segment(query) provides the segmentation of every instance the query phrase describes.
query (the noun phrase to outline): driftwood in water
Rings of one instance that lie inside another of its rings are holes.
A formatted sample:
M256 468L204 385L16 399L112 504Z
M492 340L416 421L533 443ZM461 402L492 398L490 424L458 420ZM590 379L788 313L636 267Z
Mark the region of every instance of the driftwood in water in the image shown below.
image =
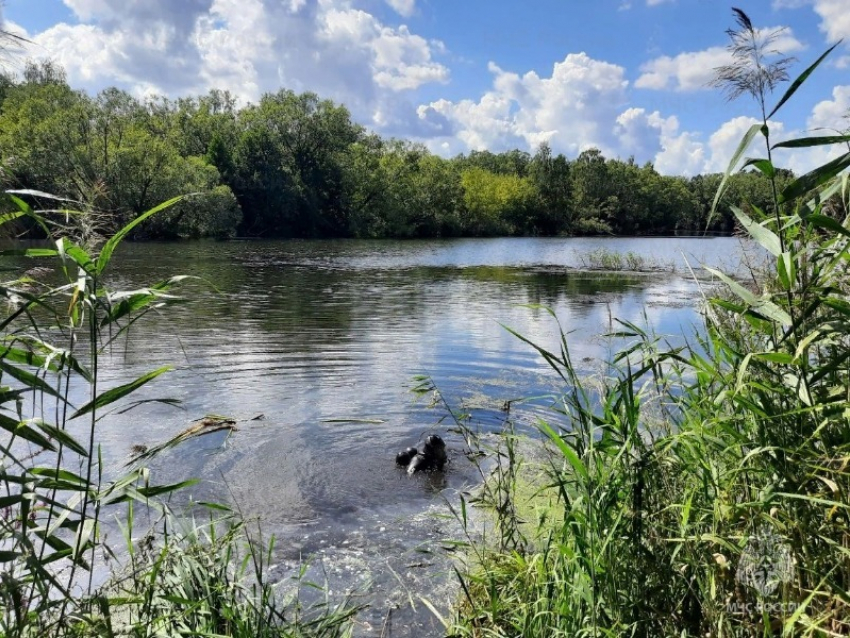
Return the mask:
M195 420L191 425L169 440L161 444L149 448L141 445L134 445L132 449L133 455L127 465L134 463L141 460L151 458L165 450L176 446L190 439L214 433L225 429L230 433L237 431L236 420L232 418L215 415L208 415L200 419ZM246 420L253 421L261 419L265 416L261 414Z

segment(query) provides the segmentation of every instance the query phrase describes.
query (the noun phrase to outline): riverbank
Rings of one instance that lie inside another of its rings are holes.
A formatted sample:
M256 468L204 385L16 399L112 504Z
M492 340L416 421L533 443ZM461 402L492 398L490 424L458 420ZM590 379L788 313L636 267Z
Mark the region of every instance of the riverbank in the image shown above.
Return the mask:
M520 335L563 380L561 401L537 425L556 455L528 478L521 455L512 454L515 468L497 475L490 490L500 496L491 505L499 533L491 542L471 545L476 558L461 576L462 592L448 634L454 636L698 636L849 635L850 608L843 596L850 578L847 525L850 500L847 374L845 344L848 337L847 279L842 264L850 252L850 230L828 221L835 234L813 233L799 217L782 229L757 228L753 235L769 251L781 242L789 249L771 259L793 265L762 271L762 280L745 287L719 272L725 287L704 309L704 325L684 344L675 346L630 322L620 321L614 331L626 342L601 374L590 376L576 366L571 351L575 343L561 326L559 348L550 349Z

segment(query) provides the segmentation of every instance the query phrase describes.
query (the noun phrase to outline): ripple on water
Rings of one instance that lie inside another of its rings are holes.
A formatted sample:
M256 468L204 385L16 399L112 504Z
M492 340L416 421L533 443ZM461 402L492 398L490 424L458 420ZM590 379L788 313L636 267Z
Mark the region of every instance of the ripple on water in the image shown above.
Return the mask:
M699 297L697 285L679 275L617 276L569 272L582 252L600 246L600 240L526 239L428 242L238 242L219 244L139 244L125 246L117 258L115 281L132 288L176 274L196 275L215 283L217 290L197 284L188 289L191 301L135 324L128 340L103 358L103 386L117 385L160 365L175 364L178 369L139 390L137 400L169 395L185 402L182 413L154 403L104 421L103 450L116 472L133 444L153 445L169 439L205 413L226 414L244 420L263 413L265 420L240 422L232 437L199 439L168 452L153 463L154 476L163 483L197 476L205 479L192 490L196 499L236 501L245 516L262 518L264 532L279 537L278 576L290 575L302 555L317 554L311 568L327 575L334 590L370 585L373 605L360 617L359 632L377 635L389 609L395 609L393 637L441 635L438 627L419 603L413 613L407 601L423 594L445 604L451 600L448 577L433 579L448 568L438 551L440 539L460 533L445 517L445 502L480 479L463 452L463 442L443 406L429 407L431 395L417 401L410 391L415 374L429 374L450 406L471 414L471 428L499 433L509 417L531 432L538 417L553 418L547 409L562 383L534 350L504 329L503 324L555 353L560 347L557 326L541 304L553 309L567 332L574 362L587 374L602 368L594 361L608 357L617 343L596 337L614 327L617 316L674 336L698 319L692 305ZM428 432L440 432L449 447L451 461L445 474L411 478L393 464L395 452L421 441ZM618 248L657 256L681 248L689 253L732 254L732 241L616 240Z

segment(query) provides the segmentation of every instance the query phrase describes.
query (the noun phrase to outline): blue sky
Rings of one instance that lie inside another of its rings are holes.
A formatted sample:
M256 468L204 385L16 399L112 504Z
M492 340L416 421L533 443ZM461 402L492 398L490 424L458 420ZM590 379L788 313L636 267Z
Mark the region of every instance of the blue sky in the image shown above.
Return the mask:
M34 41L27 55L58 60L66 68L71 85L93 93L115 84L141 97L152 95L182 96L227 88L245 104L280 88L311 90L347 105L357 121L380 133L420 141L442 156L475 150L535 149L542 141L571 158L593 145L608 155L653 162L665 174L689 174L722 169L757 109L747 98L728 104L718 91L705 86L715 67L726 62L727 28L733 25L731 6L717 0L496 0L485 2L457 0L6 0L3 12L6 28L18 29ZM736 0L760 29L785 28L777 46L800 60L791 74L797 74L834 42L846 39L778 117L772 127L778 137L798 135L810 130L850 126L843 118L850 106L850 0ZM788 154L779 161L800 172L827 157L821 149Z

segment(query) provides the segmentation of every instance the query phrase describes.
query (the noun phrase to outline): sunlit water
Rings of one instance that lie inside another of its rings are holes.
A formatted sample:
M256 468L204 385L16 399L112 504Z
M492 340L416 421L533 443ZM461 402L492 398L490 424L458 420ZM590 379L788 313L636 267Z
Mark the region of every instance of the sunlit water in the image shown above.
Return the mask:
M118 384L164 364L176 369L143 389L134 398L172 397L182 401L182 411L153 403L104 421L100 436L110 468L117 470L129 457L131 446L160 444L209 412L245 420L229 438L217 434L200 438L161 455L151 465L160 483L199 477L204 481L189 490L192 498L238 504L243 516L260 518L264 534L278 536L275 577L285 578L303 557L313 556L312 576L327 580L336 594L359 587L370 607L358 617L358 635L378 635L391 609L392 636L441 635L439 626L418 598L423 595L445 611L454 596L440 542L461 533L444 506L480 479L443 407L430 407L431 395L417 401L411 390L415 375L429 375L451 407L471 413L471 428L497 434L507 419L532 432L535 417L546 416L546 398L502 410L505 401L557 393L557 379L540 356L501 325L508 326L545 348L558 348L558 325L541 306L552 308L568 335L573 361L592 374L619 344L600 337L623 318L679 340L701 322L696 310L701 286L688 271L704 262L737 272L741 267L742 247L737 239L502 239L405 242L299 241L125 245L116 257L112 287L136 287L183 273L201 278L182 287L188 302L145 317L104 360L103 387ZM409 477L393 465L395 452L437 431L448 443L450 462L444 474ZM581 272L582 255L600 246L619 252L633 251L659 263L674 263L676 271L644 275Z

